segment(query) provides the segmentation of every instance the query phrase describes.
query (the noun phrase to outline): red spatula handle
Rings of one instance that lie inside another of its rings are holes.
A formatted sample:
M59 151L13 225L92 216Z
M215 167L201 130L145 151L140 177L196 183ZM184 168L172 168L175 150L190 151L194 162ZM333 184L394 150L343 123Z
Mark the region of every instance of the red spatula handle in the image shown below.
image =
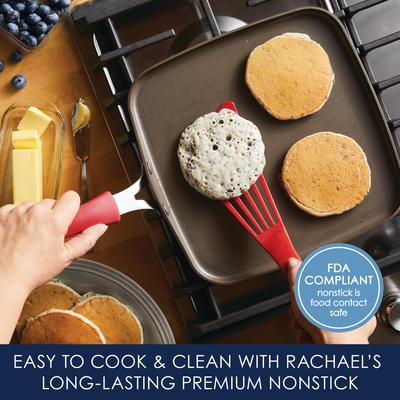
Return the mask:
M88 202L81 205L72 223L69 227L66 238L81 232L91 226L101 223L108 225L114 223L119 222L121 218L118 208L114 199L110 192L104 192L104 193L96 197Z
M302 260L301 259L294 248L284 226L282 224L282 230L275 232L272 249L271 248L271 244L264 243L261 239L260 243L264 248L268 248L268 252L273 258L283 273L286 279L288 278L286 265L288 260L292 257L298 260Z

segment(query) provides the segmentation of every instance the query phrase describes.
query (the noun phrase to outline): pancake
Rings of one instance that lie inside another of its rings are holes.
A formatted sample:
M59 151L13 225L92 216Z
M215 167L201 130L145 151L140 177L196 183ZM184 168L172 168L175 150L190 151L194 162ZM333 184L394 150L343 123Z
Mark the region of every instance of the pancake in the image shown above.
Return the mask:
M19 338L21 339L23 330L25 327L28 320L45 311L52 309L57 309L70 310L75 304L75 303L81 296L71 288L57 280L52 280L46 284L32 291L26 300L17 324L16 329Z
M330 132L320 132L300 140L290 148L284 159L281 176L281 182L287 194L298 207L312 215L320 217L343 213L361 203L369 191L371 184L371 174L367 159L361 147L351 138L344 135Z
M271 39L254 49L248 57L245 75L246 84L257 101L274 117L281 120L298 119L314 113L321 109L329 97L334 80L334 76L328 56L322 47L307 35L296 33L287 33Z
M23 332L21 344L106 344L105 339L101 331L93 322L81 315L68 310L59 310L54 309L44 312L31 319Z
M143 334L142 327L137 317L129 307L123 304L113 297L104 295L87 296L79 301L73 309L74 312L83 315L99 327L105 337L107 344L143 344Z
M188 183L205 197L216 200L226 200L237 197L248 191L250 187L260 176L265 166L264 144L259 130L252 122L245 119L229 109L224 109L219 112L211 112L197 119L182 132L177 153L183 175Z

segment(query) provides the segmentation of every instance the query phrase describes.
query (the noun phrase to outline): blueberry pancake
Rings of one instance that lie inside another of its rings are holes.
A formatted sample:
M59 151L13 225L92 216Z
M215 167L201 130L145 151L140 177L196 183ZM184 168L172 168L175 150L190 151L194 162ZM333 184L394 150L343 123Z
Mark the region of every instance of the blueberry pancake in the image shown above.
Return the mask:
M100 330L95 324L85 317L70 310L63 310L51 309L36 316L29 321L23 332L21 344L106 344L104 336Z
M334 80L334 76L328 56L322 47L307 35L298 33L287 33L271 39L254 49L248 57L245 75L246 84L257 101L274 117L281 120L298 119L314 113L321 109L329 97Z
M286 192L294 203L303 210L312 215L320 217L343 213L361 203L369 191L371 184L371 174L367 159L361 147L351 138L344 135L330 132L321 132L307 137L294 144L288 151L284 160L281 175L281 183Z
M93 294L84 295L81 299L80 299L72 310L77 313L82 315L98 326L104 335L107 344L143 344L143 332L141 324L131 308L122 303L112 296Z
M206 197L215 200L226 200L240 196L249 189L262 173L265 165L264 145L260 131L252 122L245 119L229 109L224 109L219 112L212 112L196 119L192 124L187 127L181 135L177 153L183 175L189 184Z
M16 329L19 338L21 339L23 330L28 320L45 311L52 309L59 309L70 310L75 304L75 303L81 296L71 288L57 280L52 280L46 284L32 291L26 300L18 321Z

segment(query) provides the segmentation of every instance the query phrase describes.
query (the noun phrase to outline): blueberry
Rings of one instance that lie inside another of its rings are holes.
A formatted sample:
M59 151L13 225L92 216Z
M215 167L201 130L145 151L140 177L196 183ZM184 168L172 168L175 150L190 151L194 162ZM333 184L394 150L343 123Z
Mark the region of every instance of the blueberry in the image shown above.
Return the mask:
M37 2L31 0L27 0L25 3L25 10L27 14L31 14L35 12L38 7L38 3L35 3Z
M36 47L37 45L37 38L35 36L31 35L29 35L26 40L26 44L30 47Z
M5 14L6 14L11 11L13 11L13 8L7 3L5 3L0 5L0 13Z
M49 13L51 10L51 8L49 6L45 5L39 5L39 6L36 11L36 15L37 14L42 17Z
M20 42L21 40L24 44L26 42L28 37L31 34L26 30L22 30L24 31L20 31L19 36Z
M5 27L8 32L13 35L17 35L19 32L18 26L14 23L7 23Z
M36 25L41 19L41 17L35 13L30 13L32 14L29 14L26 20L28 24L32 25Z
M71 4L71 0L60 0L57 2L57 6L58 6L64 9L68 8Z
M24 19L20 19L19 24L18 22L18 27L20 31L25 31L29 30L29 25Z
M72 0L48 0L48 5L44 4L39 0L0 0L0 27L4 28L11 34L18 37L19 40L30 47L35 47L43 41L48 33L61 17L67 8L71 6ZM13 59L14 62L19 62Z
M60 18L64 13L65 12L63 8L56 6L58 7L54 7L52 10L57 13L58 17Z
M39 21L36 25L35 29L35 33L38 35L40 35L44 33L46 33L48 28L46 23L43 21Z
M39 34L41 35L37 36L37 44L39 44L45 39L46 35L46 33L42 33L44 34Z
M0 72L3 72L5 68L5 65L3 61L1 59L0 62Z
M19 22L20 18L20 13L18 11L14 10L8 12L6 16L6 20L9 22L15 23L17 24Z
M27 83L27 81L24 75L20 75L20 74L13 77L11 82L13 87L18 90L19 90L25 87Z
M45 22L49 24L55 24L59 19L59 18L58 14L54 11L50 11L44 18Z
M12 52L10 57L12 61L15 61L13 62L17 63L21 62L23 58L22 53L18 51L13 51L15 52Z
M14 9L15 10L20 12L20 13L24 11L25 9L25 4L22 2L18 2L16 3L15 3L13 7Z

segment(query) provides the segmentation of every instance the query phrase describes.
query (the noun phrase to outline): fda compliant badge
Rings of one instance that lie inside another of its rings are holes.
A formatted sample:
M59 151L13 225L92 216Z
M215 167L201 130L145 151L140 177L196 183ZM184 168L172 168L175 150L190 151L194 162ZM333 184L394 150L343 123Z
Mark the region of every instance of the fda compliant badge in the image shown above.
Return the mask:
M353 330L363 325L374 316L381 302L383 294L383 282L381 273L375 261L364 251L354 246L347 244L332 244L320 248L311 253L302 263L297 273L295 281L295 297L301 311L310 322L322 329L334 332L345 332Z

